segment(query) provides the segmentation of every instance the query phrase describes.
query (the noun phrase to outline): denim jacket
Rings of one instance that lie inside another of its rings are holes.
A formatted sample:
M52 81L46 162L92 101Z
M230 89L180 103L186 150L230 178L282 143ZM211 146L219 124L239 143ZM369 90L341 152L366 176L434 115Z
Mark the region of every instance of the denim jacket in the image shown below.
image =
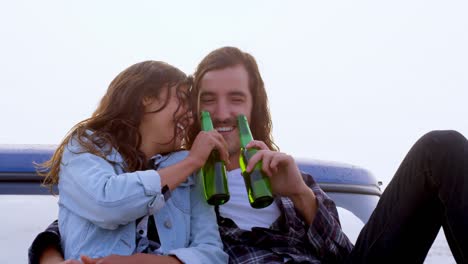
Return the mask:
M83 152L82 147L73 139L64 149L59 177L59 227L65 259L77 259L82 255L93 257L103 257L111 254L130 255L136 252L136 219L154 214L161 245L158 252L165 255L174 255L185 263L227 263L228 256L223 251L213 208L208 205L203 197L199 182L195 174L191 175L188 180L174 189L166 202L161 192L161 183L159 173L154 170L124 172L122 156L114 149L105 159L87 152ZM187 151L179 151L159 158L159 168L167 167L184 159L187 155Z

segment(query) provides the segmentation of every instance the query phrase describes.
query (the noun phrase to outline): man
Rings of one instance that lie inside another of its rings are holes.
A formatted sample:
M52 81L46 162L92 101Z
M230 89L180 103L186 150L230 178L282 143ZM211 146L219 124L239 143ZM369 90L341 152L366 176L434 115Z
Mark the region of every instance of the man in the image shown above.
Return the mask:
M201 110L209 111L216 129L225 139L230 156L228 166L229 173L228 178L231 196L230 202L216 208L222 241L232 263L330 263L353 262L358 263L407 262L411 263L423 261L439 229L443 225L450 246L457 262L468 262L468 229L465 224L468 220L467 200L468 196L468 142L462 135L451 131L431 132L419 140L411 150L382 196L376 209L361 233L354 248L341 229L334 203L328 198L309 175L301 175L292 158L288 155L277 151L271 137L271 122L264 85L254 58L236 48L226 47L211 52L203 59L196 70L192 95L197 114ZM236 120L237 114L245 114L250 122L253 136L256 140L248 146L261 149L249 163L248 170L257 160L263 160L263 169L270 177L276 202L264 209L252 209L247 201L244 184L240 174L238 159L240 148ZM49 232L42 233L30 247L37 258L45 246L59 247L57 231L52 228ZM197 122L190 133L192 139L200 131ZM122 260L115 255L103 261ZM55 244L45 239L40 240L41 236L55 240ZM48 250L46 255L51 252L57 256L58 251Z
M210 111L215 129L222 134L227 143L230 160L228 178L231 195L230 201L219 207L218 221L225 249L229 253L231 262L238 263L248 262L269 263L283 263L291 260L295 262L311 262L321 260L329 262L341 260L351 251L351 243L341 231L335 206L317 186L311 177L307 176L303 179L292 157L276 151L271 135L271 121L265 88L255 60L252 56L235 48L226 47L213 51L202 60L196 70L192 94L196 97L194 103L197 109ZM253 209L249 204L239 166L240 142L236 122L237 114L244 114L249 121L253 136L257 140L248 146L261 149L249 164L248 170L259 160L263 160L263 169L271 178L272 188L276 196L276 202L264 209ZM191 134L192 139L198 133L199 128L195 126Z

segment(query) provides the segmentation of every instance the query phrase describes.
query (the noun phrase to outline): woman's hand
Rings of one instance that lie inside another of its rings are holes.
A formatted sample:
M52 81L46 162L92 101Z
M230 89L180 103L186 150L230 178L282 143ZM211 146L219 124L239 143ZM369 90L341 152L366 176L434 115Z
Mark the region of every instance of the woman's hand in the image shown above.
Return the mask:
M220 154L221 159L227 161L229 156L227 150L227 146L223 137L218 132L213 130L214 131L202 131L196 137L187 157L182 161L170 166L158 170L158 172L161 177L161 186L167 185L173 191L179 184L183 182L194 172L200 169L205 163L213 149L217 149Z
M229 163L229 156L226 142L221 134L215 130L211 131L202 131L198 134L193 143L189 154L188 158L193 159L195 163L200 168L204 165L210 154L215 148L219 154L221 159L227 164Z

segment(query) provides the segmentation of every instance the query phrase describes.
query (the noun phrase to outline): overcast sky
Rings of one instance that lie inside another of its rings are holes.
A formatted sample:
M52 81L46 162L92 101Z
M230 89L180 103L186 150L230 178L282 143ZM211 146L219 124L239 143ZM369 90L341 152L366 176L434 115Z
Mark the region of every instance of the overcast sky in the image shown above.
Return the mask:
M73 125L91 114L112 79L125 68L137 62L150 59L166 61L191 74L198 62L211 50L225 45L236 46L256 57L268 91L274 126L274 137L281 150L300 158L329 160L353 164L368 169L386 184L410 147L422 134L435 129L455 129L468 136L468 1L222 1L10 1L2 0L0 4L0 117L1 123L0 144L57 144Z

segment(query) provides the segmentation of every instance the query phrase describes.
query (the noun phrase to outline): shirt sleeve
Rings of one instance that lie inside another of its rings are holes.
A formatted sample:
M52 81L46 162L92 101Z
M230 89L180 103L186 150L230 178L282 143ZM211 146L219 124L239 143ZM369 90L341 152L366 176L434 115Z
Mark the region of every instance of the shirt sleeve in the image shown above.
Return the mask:
M308 243L310 243L311 247L320 259L332 262L341 261L345 259L352 249L353 245L342 230L338 214L335 203L328 197L311 176L307 174L303 174L303 177L306 183L313 191L316 197L318 206L316 215L312 224L308 227L306 235Z
M29 263L32 264L38 264L40 257L43 253L46 248L53 247L63 255L63 253L60 242L60 235L58 225L58 221L56 220L48 226L46 230L38 234L32 243L28 251Z

